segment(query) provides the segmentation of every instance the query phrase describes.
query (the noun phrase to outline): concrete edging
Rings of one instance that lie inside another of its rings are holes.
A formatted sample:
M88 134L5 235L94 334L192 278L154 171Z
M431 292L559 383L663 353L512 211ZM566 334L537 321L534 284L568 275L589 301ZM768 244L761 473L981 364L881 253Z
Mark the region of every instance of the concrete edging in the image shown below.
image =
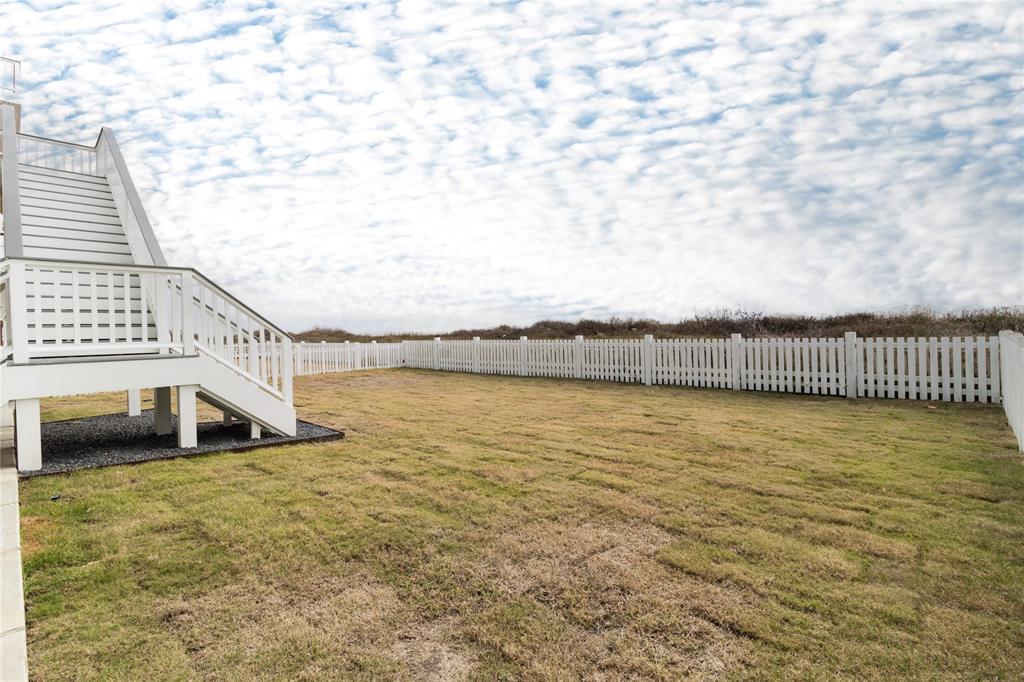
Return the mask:
M17 471L12 465L0 466L0 680L27 680L27 651L20 542Z
M2 407L0 435L0 679L7 681L28 681L27 648L20 539L20 513L18 503L18 476L14 457L10 405Z

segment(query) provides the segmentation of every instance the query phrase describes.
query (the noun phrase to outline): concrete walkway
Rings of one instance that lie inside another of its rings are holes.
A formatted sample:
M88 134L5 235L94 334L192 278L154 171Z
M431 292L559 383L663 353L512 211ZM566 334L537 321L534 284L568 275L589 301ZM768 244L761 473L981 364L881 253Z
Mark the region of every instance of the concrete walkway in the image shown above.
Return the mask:
M2 408L0 435L0 680L16 682L27 680L27 654L20 539L18 496L18 476L14 458L12 417L9 408Z

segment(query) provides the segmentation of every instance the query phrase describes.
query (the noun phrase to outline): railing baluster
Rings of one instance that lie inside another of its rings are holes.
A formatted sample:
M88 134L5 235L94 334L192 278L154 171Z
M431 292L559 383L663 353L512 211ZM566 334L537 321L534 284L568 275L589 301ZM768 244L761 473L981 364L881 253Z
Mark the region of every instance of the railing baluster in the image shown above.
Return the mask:
M200 344L208 348L211 347L208 336L208 319L205 300L206 296L205 289L200 282L196 292L198 300L198 326L197 333Z
M180 342L182 343L182 351L184 355L191 355L195 352L194 323L194 283L191 271L185 271L180 274L182 294L180 298L181 320Z
M248 329L248 371L252 374L258 376L259 369L258 366L258 355L256 351L256 337L253 330L253 322L251 318L247 317Z
M258 329L258 336L257 345L259 353L258 356L259 360L258 365L259 377L266 382L267 374L267 366L265 354L266 352L265 337L266 331L262 324Z
M125 328L125 343L133 343L133 333L132 328L133 326L132 313L130 273L124 272L122 278L124 306Z
M270 385L276 388L278 387L278 381L279 373L276 356L277 354L277 347L275 335L271 332L268 343L269 346L268 359L270 366Z

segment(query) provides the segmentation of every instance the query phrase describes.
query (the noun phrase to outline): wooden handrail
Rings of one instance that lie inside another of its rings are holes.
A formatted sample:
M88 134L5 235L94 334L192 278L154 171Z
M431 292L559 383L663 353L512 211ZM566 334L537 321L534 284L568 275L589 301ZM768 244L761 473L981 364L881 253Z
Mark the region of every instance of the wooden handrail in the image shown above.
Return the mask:
M93 147L53 139L44 137L21 132L17 133L18 137L31 139L37 141L58 146L96 153L97 149L97 145L91 146Z

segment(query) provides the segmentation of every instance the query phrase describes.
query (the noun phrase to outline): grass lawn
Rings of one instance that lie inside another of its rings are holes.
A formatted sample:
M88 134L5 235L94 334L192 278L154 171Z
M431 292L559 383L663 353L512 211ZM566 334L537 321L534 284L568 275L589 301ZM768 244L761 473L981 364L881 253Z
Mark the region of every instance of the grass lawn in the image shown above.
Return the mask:
M348 430L345 441L191 458L24 480L21 485L30 665L37 679L460 679L893 678L1018 678L1024 675L1024 466L999 407L827 398L388 370L297 380L296 401L301 417ZM124 409L122 395L44 402L50 419Z

